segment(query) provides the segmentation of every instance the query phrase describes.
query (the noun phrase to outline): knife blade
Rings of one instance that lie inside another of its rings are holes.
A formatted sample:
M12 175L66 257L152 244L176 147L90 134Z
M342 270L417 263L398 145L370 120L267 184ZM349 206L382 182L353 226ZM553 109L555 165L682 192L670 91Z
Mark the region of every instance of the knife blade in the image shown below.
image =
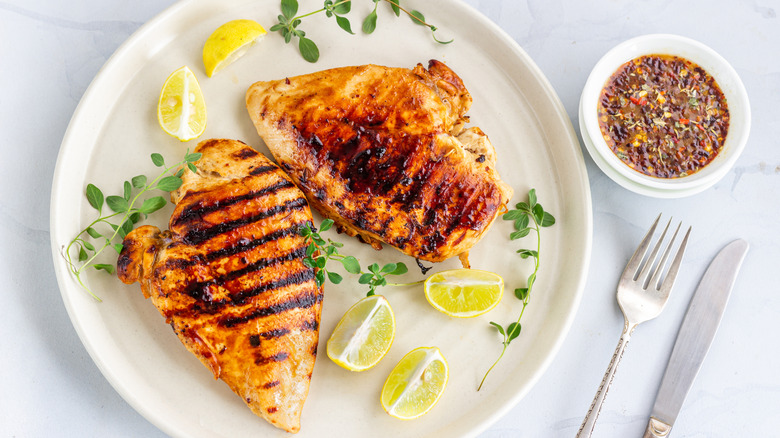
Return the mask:
M702 278L694 294L680 328L666 369L660 385L648 424L643 438L667 437L678 415L691 386L711 345L720 322L738 273L749 246L747 242L741 239L732 242L724 247L714 258Z

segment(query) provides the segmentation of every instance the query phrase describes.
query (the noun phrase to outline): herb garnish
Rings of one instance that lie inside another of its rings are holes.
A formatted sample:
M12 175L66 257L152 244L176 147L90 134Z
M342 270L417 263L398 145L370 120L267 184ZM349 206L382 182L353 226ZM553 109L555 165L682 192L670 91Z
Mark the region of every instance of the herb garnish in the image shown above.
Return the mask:
M73 238L65 249L65 256L69 269L82 287L96 300L101 301L84 283L81 274L89 267L115 274L115 264L95 263L98 256L107 248L112 248L119 254L123 247L122 243L114 243L117 237L123 239L141 219L165 206L167 202L163 196L157 196L143 200L138 207L140 196L152 190L160 190L166 192L174 191L182 185L182 176L186 168L193 172L198 171L193 163L201 158L201 153L191 153L188 149L183 160L171 166L166 166L162 155L155 153L150 157L155 166L164 168L161 174L148 183L146 175L139 175L123 183L123 196L109 196L104 198L103 192L91 183L86 186L86 196L89 203L98 213L98 217ZM103 205L107 206L113 213L103 214ZM115 223L108 220L118 216L119 220ZM76 255L76 261L71 257L74 251ZM173 169L181 168L171 175ZM86 234L93 239L88 240ZM106 230L101 232L98 227ZM134 190L139 190L133 195Z
M308 267L316 269L315 280L318 287L323 285L327 278L332 284L339 284L344 279L341 275L327 269L327 261L334 260L340 262L344 269L351 274L361 274L358 283L368 285L369 289L367 296L374 295L377 287L389 285L399 286L403 284L387 283L386 275L402 275L409 271L403 262L389 263L381 267L376 262L367 267L368 272L362 271L358 259L353 256L346 256L338 252L339 248L344 247L342 243L323 238L319 233L329 230L335 221L326 218L320 225L319 231L307 225L301 227L300 234L308 245L303 263Z
M478 388L480 390L489 374L503 356L511 342L518 337L521 331L520 321L529 302L531 292L534 285L539 267L541 243L540 227L551 227L555 222L555 218L543 209L542 205L537 202L535 189L531 189L528 194L528 202L521 202L516 205L516 209L510 210L502 216L504 220L513 220L515 231L510 234L510 239L515 240L525 237L532 231L536 232L537 241L536 250L520 249L516 251L522 259L533 258L534 262L534 270L527 280L527 287L514 289L515 296L522 301L522 307L517 320L504 327L492 320L490 324L495 327L503 337L503 348L499 356L485 374Z
M345 17L351 10L351 0L324 0L323 8L300 15L296 15L298 11L298 0L281 0L281 10L282 14L278 16L278 23L269 28L271 32L279 31L284 38L286 43L290 43L293 37L298 38L298 49L304 59L312 63L316 62L319 58L319 50L316 44L310 39L306 37L306 32L299 28L302 19L324 11L327 17L334 17L339 27L348 33L353 34L349 19ZM371 0L375 3L373 9L364 19L362 25L362 31L367 34L373 33L376 28L378 16L377 9L380 1L389 3L394 14L399 17L402 11L415 23L429 28L435 41L441 44L449 44L454 40L442 41L436 38L435 32L439 29L426 22L423 14L416 10L408 10L400 6L400 0Z

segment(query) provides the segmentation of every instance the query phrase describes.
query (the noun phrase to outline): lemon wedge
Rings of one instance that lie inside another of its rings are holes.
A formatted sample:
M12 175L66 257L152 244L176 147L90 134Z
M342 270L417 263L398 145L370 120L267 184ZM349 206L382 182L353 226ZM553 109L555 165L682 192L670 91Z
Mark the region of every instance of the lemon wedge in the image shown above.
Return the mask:
M393 417L408 420L416 418L428 412L439 400L446 386L448 379L448 365L443 355L437 347L421 347L413 350L403 357L393 369L386 380L381 393L381 403L386 412Z
M203 60L206 73L209 78L216 73L242 56L257 41L268 32L257 22L245 19L231 21L222 25L213 32L205 42L203 50Z
M492 272L472 269L457 269L455 270L443 271L432 275L425 281L424 286L425 295L429 303L438 310L450 316L463 318L474 317L485 313L494 308L501 301L504 285L502 277Z
M327 355L334 362L340 366L351 371L362 371L370 368L377 364L386 354L393 342L395 331L395 320L393 312L386 298L379 295L372 295L361 300L347 310L337 325L327 343Z
M184 66L174 72L168 77L163 86L159 97L157 110L158 122L164 131L182 141L187 141L198 137L204 132L206 125L206 110L205 101L196 77L188 67Z

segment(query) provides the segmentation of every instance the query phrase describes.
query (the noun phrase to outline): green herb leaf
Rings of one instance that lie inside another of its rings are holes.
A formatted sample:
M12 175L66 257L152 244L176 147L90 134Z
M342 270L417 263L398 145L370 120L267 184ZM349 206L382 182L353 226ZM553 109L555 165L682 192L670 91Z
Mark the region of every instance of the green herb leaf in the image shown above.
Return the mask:
M544 212L542 219L538 224L542 227L549 227L555 224L555 218L550 214L546 212Z
M337 273L333 272L328 272L328 279L334 284L340 284L343 279L343 277Z
M117 254L121 254L121 252L123 249L123 244L116 244L114 245L111 246L116 250Z
M90 205L95 209L99 211L101 210L103 205L104 199L103 193L97 187L92 184L88 184L86 190L86 196Z
M529 257L537 257L538 255L537 251L533 250L523 249L521 249L516 252L520 255L521 258L526 259Z
M147 179L145 175L139 175L132 178L132 186L138 189L142 189L146 185Z
M311 257L307 257L303 259L303 263L306 267L311 268L316 268L316 265L314 261Z
M97 270L103 270L109 273L109 274L113 274L115 273L115 269L114 265L106 264L94 264L93 267Z
M420 25L426 26L425 19L424 15L420 12L416 10L412 10L411 12L410 10L410 15L413 22Z
M113 211L118 213L122 213L128 211L129 207L128 201L122 197L116 196L110 196L106 198L106 203L109 208Z
M98 232L98 231L91 227L87 227L87 229L86 230L89 235L94 238L99 238L103 236Z
M519 202L521 203L516 204L516 209L526 212L530 213L531 211L531 209L528 203L524 202Z
M326 219L321 222L320 227L320 232L322 232L326 231L330 229L334 223L334 221L330 219Z
M392 272L388 273L391 275L402 275L408 272L408 268L407 267L404 263L400 262L396 263L396 269Z
M131 183L129 181L125 181L124 184L123 189L123 198L127 201L129 202L130 200L132 189Z
M400 12L401 12L399 5L400 5L400 0L390 0L391 7L395 15L398 17L400 16Z
M387 274L395 271L397 267L397 263L390 263L383 266L379 273L382 274Z
M320 269L321 269L325 268L327 261L328 260L324 257L322 256L315 258L315 266Z
M320 270L315 273L315 282L317 287L321 287L324 283L325 279L325 272L324 270Z
M187 166L189 170L193 173L197 173L197 167L192 163L187 163ZM176 175L177 177L181 177L181 175Z
M129 220L133 222L133 224L135 224L139 222L141 218L141 213L139 212L134 212L128 216Z
M151 155L151 159L154 165L158 167L163 167L165 163L164 164L164 159L162 155L158 153L154 153L152 154Z
M508 326L506 331L507 337L507 343L511 342L513 340L518 337L521 331L521 327L520 323L516 322L513 322Z
M375 9L365 18L362 25L362 29L364 33L369 34L373 33L376 28L377 22L377 13Z
M150 198L145 200L140 208L141 212L147 215L162 208L166 205L167 201L161 195L156 197Z
M296 15L299 6L297 0L281 0L281 10L284 17L290 20Z
M351 28L351 25L349 21L346 17L338 16L336 16L336 21L340 28L349 33L354 35L354 33Z
M187 153L189 154L185 155L184 160L188 163L192 163L197 161L201 159L202 155L202 153Z
M88 259L88 255L84 248L80 246L78 256L78 261L82 262Z
M518 210L510 210L502 216L503 221L504 220L515 220L526 216L526 213L522 211Z
M176 190L181 186L183 182L181 178L174 176L168 176L161 179L157 184L156 188L163 191L170 192Z
M491 321L490 324L494 326L499 332L502 336L505 336L505 332L503 327L499 324L495 322Z
M319 57L319 52L318 48L314 42L308 38L300 37L299 40L299 50L304 59L309 62L313 63L317 61Z
M373 263L368 267L369 271L377 275L379 274L380 268L378 264L377 263Z
M537 198L535 189L531 189L528 194L528 204L533 208L537 203Z
M125 235L130 233L133 229L134 225L132 221L128 220L127 220L122 224L121 229L124 231Z
M515 220L514 227L515 229L519 231L520 230L528 227L530 223L530 221L529 217L527 213L522 213L522 216Z
M348 256L341 260L343 266L346 271L352 274L361 274L361 269L358 260L353 256Z
M82 241L83 246L88 250L93 251L95 251L95 247L89 242L85 241Z
M534 215L534 217L537 223L541 223L543 218L544 212L542 205L537 203L533 206L532 210Z
M519 300L523 301L527 300L529 288L516 288L514 291L515 295Z
M351 1L346 1L348 2L341 3L337 5L333 8L333 12L338 13L336 14L343 15L349 13L351 9Z
M360 276L360 277L358 281L359 284L369 284L373 278L373 274L369 273L365 273Z
M530 233L530 228L523 228L523 229L513 232L510 235L510 240L516 240L526 236Z

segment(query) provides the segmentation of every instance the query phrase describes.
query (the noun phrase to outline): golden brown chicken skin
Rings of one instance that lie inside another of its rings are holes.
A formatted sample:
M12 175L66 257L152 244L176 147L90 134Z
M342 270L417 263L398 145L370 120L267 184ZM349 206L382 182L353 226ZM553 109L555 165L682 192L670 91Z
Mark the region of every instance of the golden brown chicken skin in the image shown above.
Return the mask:
M247 92L247 108L258 132L277 160L304 192L312 205L325 216L334 220L340 231L356 235L379 250L382 241L415 258L437 262L468 251L484 234L511 197L512 191L500 178L495 169L495 152L486 135L478 128L463 129L472 99L461 79L443 63L433 60L426 69L418 64L414 69L392 68L373 65L338 68L286 79L254 83Z
M171 196L176 205L167 232L152 226L142 226L128 234L118 261L119 278L126 283L139 282L145 296L151 300L185 346L245 401L252 411L275 426L290 432L297 432L316 356L323 289L315 285L313 270L302 263L307 248L298 232L301 226L312 223L311 213L303 194L275 164L243 143L229 140L208 140L198 145L196 152L202 153L197 174L188 171L183 175L184 184Z

